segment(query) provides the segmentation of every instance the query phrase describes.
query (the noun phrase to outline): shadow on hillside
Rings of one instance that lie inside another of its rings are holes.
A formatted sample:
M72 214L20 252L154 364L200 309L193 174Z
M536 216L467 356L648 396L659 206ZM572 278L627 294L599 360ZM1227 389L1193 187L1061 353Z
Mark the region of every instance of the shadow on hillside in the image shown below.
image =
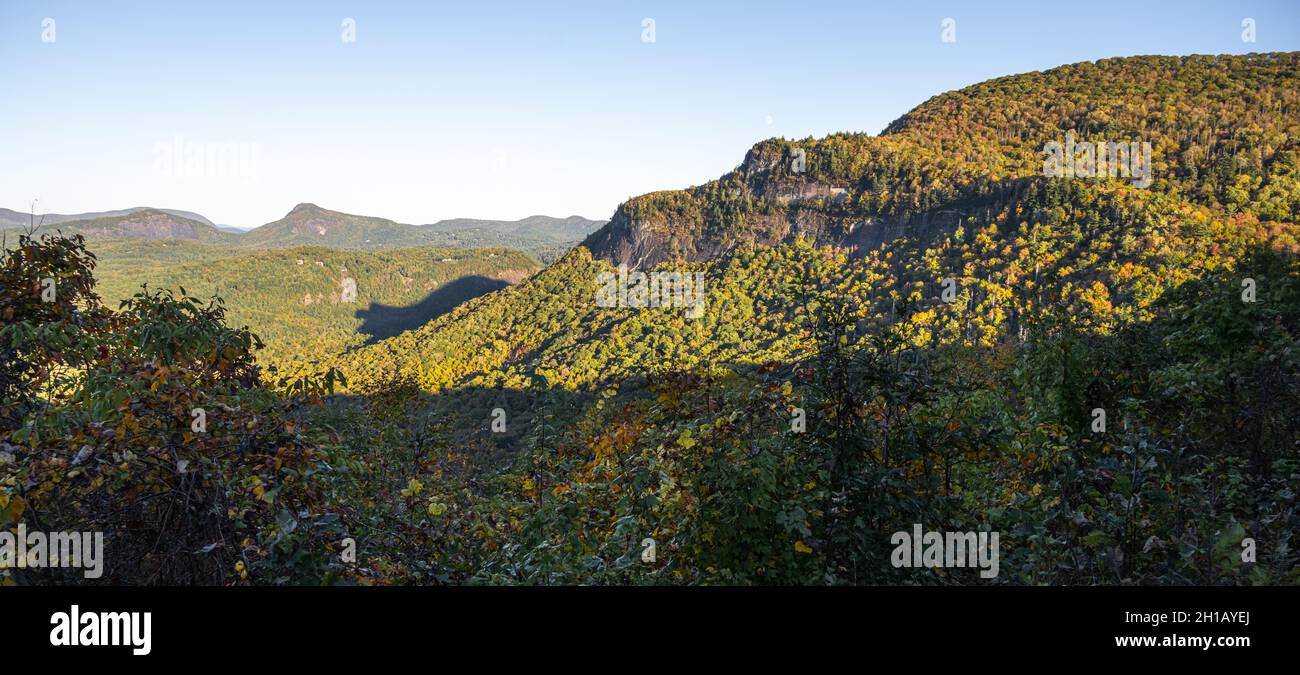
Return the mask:
M445 284L432 291L420 302L407 306L391 306L373 302L369 308L356 310L355 316L363 321L358 331L367 337L366 344L370 344L421 326L453 309L466 301L509 286L506 281L478 275L459 278Z

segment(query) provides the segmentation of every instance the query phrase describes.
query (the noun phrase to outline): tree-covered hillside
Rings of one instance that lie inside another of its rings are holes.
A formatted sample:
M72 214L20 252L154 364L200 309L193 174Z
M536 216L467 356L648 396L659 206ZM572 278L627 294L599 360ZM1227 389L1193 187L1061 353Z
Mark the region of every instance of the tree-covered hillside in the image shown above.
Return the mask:
M765 140L750 151L739 169L717 181L688 191L651 193L622 205L612 221L584 243L597 259L612 264L704 261L709 308L699 320L657 308L598 308L593 300L601 264L579 249L528 284L465 308L457 321L438 323L349 358L344 367L362 382L371 371L417 373L430 390L461 384L517 386L540 374L550 386L579 387L661 366L691 367L709 359L728 362L797 357L811 345L792 336L809 292L828 286L854 298L854 318L864 336L898 322L916 347L948 343L988 346L1021 335L1026 318L1057 307L1091 328L1108 333L1123 322L1150 318L1149 305L1168 289L1228 265L1256 246L1300 253L1294 224L1300 217L1300 93L1300 61L1294 53L1239 57L1145 57L1109 60L1000 79L937 97L899 119L880 138L853 133L800 141ZM1123 178L1061 180L1043 176L1043 145L1069 133L1082 140L1151 142L1153 182L1146 190ZM444 344L477 344L473 362L446 360ZM944 281L951 279L955 302L941 302ZM803 170L795 171L795 150L803 150Z
M311 245L335 248L372 250L420 245L465 248L513 248L529 253L543 263L550 263L601 223L576 217L559 219L537 216L519 221L495 221L460 219L443 221L430 225L409 225L381 218L353 215L321 208L313 204L299 204L282 219L251 230L238 238L239 246L256 249Z
M1048 216L1038 195L1060 188L1059 181L1043 180L1044 146L1050 142L1066 143L1068 132L1089 143L1151 143L1153 182L1147 191L1121 190L1154 219L1186 203L1226 217L1245 213L1265 221L1293 220L1300 201L1295 121L1300 112L1296 53L1238 56L1136 57L1070 65L1048 71L1000 78L935 97L892 123L881 136L850 133L791 141L776 138L757 144L734 172L697 188L648 194L621 205L610 224L583 242L599 258L645 265L676 258L708 259L743 241L774 243L802 231L822 242L874 247L901 237L925 237L932 225L951 227L971 217L984 221L1017 205L1041 209L1015 215L1030 221ZM1107 195L1132 181L1120 179L1081 181L1091 194Z
M26 514L52 526L93 523L116 541L110 581L134 583L839 584L1300 584L1300 415L1300 106L1300 54L1114 58L993 80L928 100L881 133L758 142L735 171L700 187L629 199L585 244L518 284L476 297L418 327L333 356L315 348L272 376L262 369L257 337L229 327L225 305L155 290L133 294L117 312L96 301L96 268L80 239L24 239L0 263L0 527ZM404 257L294 249L194 262L188 275L227 265L225 294L311 299L301 314L335 310L345 265L363 289L412 275ZM998 570L898 564L893 535L917 529L1001 534ZM1098 147L1126 143L1128 175L1093 175ZM211 432L192 431L194 408L207 410ZM123 249L141 265L152 264L149 251ZM357 545L354 562L338 554L345 540ZM1064 174L1048 162L1069 148ZM321 225L307 212L290 226Z
M176 212L147 208L84 219L48 218L42 215L29 215L23 218L23 222L4 233L8 239L15 240L20 232L35 227L39 231L57 231L68 236L82 235L91 239L134 238L149 240L177 240L213 243L234 244L239 236L234 233L222 230L198 216L193 218L180 215Z
M560 243L580 241L603 225L605 221L595 221L577 216L562 218L535 215L515 221L501 221L461 218L438 221L425 227L436 231L457 232L463 234L473 231L502 236L549 241Z
M174 209L143 207L132 208L110 211L73 214L36 213L28 211L18 211L6 208L0 208L0 229L24 229L36 224L50 226L71 221L81 221L130 215L137 212L151 210L194 221L214 227L219 227L200 214Z
M484 534L515 567L488 577L503 580L734 582L950 582L889 568L887 536L916 522L943 522L943 529L1000 528L1017 550L1011 579L1023 583L1295 581L1294 492L1277 487L1295 480L1300 438L1290 407L1298 396L1296 295L1300 200L1295 139L1300 136L1297 54L1117 59L1001 79L934 98L874 137L859 134L759 143L735 172L696 189L648 194L622 205L609 226L527 283L478 300L417 331L347 354L338 364L354 391L372 394L407 385L437 394L428 402L456 448L469 435L519 451L517 499L541 511L518 525L517 537ZM707 309L696 319L681 307L600 307L598 279L621 263L647 271L703 271ZM1045 145L1078 141L1151 143L1151 185L1139 187L1132 176L1058 178L1044 175ZM1225 557L1247 534L1273 541L1271 565L1231 566ZM672 562L646 571L635 555L642 535L671 543ZM486 424L497 407L519 426L493 436ZM807 432L791 432L794 417L805 420ZM480 507L461 505L473 523ZM1197 525L1191 511L1213 514Z
M512 222L462 218L439 221L430 225L411 225L380 218L342 213L306 203L298 205L283 218L247 231L215 225L198 214L167 209L140 208L69 216L53 214L24 214L0 208L0 230L13 243L22 232L34 228L39 232L56 231L69 236L83 235L94 245L105 239L140 239L160 242L156 248L159 256L193 252L164 243L174 241L194 241L217 244L249 251L309 246L351 250L375 250L419 246L451 248L508 248L523 251L545 265L567 252L573 245L605 223L574 216L563 218L533 216Z
M304 203L296 206L282 219L261 226L246 233L240 240L243 245L258 248L315 245L337 248L360 249L374 247L402 247L428 243L427 235L416 227L381 218L348 214L323 209L313 204Z
M470 298L519 282L540 268L534 260L520 252L503 249L400 248L377 251L343 251L317 247L286 248L252 252L180 242L142 242L138 240L108 240L90 245L98 260L98 292L111 307L132 296L144 283L153 288L183 289L199 297L221 296L228 310L227 320L234 326L247 326L268 345L259 359L265 363L282 363L302 359L317 360L421 325Z

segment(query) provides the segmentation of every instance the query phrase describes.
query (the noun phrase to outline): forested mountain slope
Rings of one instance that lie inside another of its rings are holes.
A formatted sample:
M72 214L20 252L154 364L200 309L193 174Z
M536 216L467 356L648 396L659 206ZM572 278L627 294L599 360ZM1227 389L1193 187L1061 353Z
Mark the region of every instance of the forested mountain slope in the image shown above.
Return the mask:
M260 359L265 363L280 363L300 356L317 359L421 325L469 298L519 282L539 269L537 262L521 252L504 249L395 248L378 251L345 251L316 247L281 248L252 252L222 246L110 239L91 246L99 259L97 274L100 295L112 307L147 285L152 288L182 288L199 297L220 296L225 302L232 326L248 326L268 344Z
M232 244L236 242L239 235L219 228L199 216L194 218L180 215L173 211L146 208L85 219L62 220L57 218L48 220L43 216L31 216L39 231L57 231L70 236L80 234L90 239L133 238L151 240L180 240ZM8 234L10 239L16 238L17 232L12 231ZM21 230L30 223L25 223L13 229Z
M147 210L157 211L212 226L218 227L202 215L187 211L172 209L145 207L133 207L133 208L110 211L73 214L34 213L17 211L12 209L0 208L0 228L26 228L35 224L48 226L71 221L77 221L124 216Z
M411 225L380 218L342 213L304 202L294 207L284 218L251 230L239 237L237 244L244 248L263 249L293 246L314 245L345 249L373 250L420 245L465 248L512 248L527 252L543 263L551 262L601 223L574 216L564 219L535 216L518 221L502 221L459 219L440 221L432 225Z
M643 195L620 206L610 223L552 265L515 285L477 297L421 326L335 356L300 359L268 378L251 333L228 327L223 305L157 291L134 294L116 313L96 304L94 262L77 239L24 240L0 262L0 526L35 514L45 526L107 531L107 583L562 584L1300 584L1300 198L1300 54L1116 58L992 80L930 99L876 135L760 141L736 170L701 187ZM406 263L297 249L272 251L240 268L240 291L269 297L283 286L326 310L345 266L396 283ZM895 533L999 533L994 568L898 564ZM1123 143L1151 161L1126 165L1134 175L1089 176L1085 143ZM56 301L40 300L42 279L58 276ZM192 432L195 407L208 411L208 431ZM317 215L286 219L310 237ZM1065 174L1044 162L1072 147ZM338 546L358 542L356 563L341 562ZM191 272L230 262L208 257Z
M1227 215L1248 214L1264 220L1285 220L1295 214L1297 157L1297 57L1295 53L1236 56L1144 57L1110 59L996 79L934 97L890 125L879 137L850 133L791 141L775 139L756 144L736 170L701 187L643 195L620 206L610 224L583 242L598 258L647 266L670 258L707 259L743 241L778 242L795 232L809 233L819 241L873 247L903 236L924 237L933 223L951 227L964 217L985 219L1014 206L1038 209L1017 215L1028 219L1056 207L1050 181L1043 180L1043 147L1050 142L1066 143L1070 131L1082 142L1150 142L1152 183L1148 191L1121 190L1128 180L1089 180L1095 200L1141 199L1137 206L1183 201Z
M305 203L296 206L282 218L247 231L215 225L198 214L167 209L140 208L69 216L53 214L24 214L0 208L0 229L7 229L11 241L27 228L36 226L38 232L60 232L66 235L82 234L95 245L110 239L138 239L152 241L192 241L222 244L229 248L247 251L302 246L315 246L351 250L377 250L416 246L431 246L447 248L506 248L524 251L544 264L554 261L577 242L604 224L577 216L558 218L538 215L514 221L456 218L425 225L410 225L382 218L348 214ZM195 250L161 243L156 247L158 255L191 253ZM134 247L140 251L148 244ZM176 261L190 261L181 256Z
M874 136L855 134L757 143L736 170L705 186L632 198L578 249L520 285L478 298L424 327L355 351L334 362L364 399L384 401L365 420L371 438L356 450L387 443L419 469L381 471L375 481L425 513L390 518L407 526L384 558L406 579L442 578L495 583L1298 583L1300 517L1293 488L1300 475L1300 188L1300 54L1123 58L1001 78L933 98ZM920 525L937 531L1001 531L1003 565L994 582L969 570L915 570L891 564L891 534ZM646 306L634 276L614 307L599 300L610 279L639 272L703 275L704 306ZM1130 143L1129 175L1090 172L1085 144ZM1270 545L1269 554L1244 565L1239 553L1245 539ZM410 432L392 432L385 419L422 419ZM647 537L657 544L658 562L646 565L640 556Z
M751 362L798 355L811 347L799 334L807 296L827 289L851 298L860 335L894 322L915 346L948 343L991 345L1023 329L1021 318L1058 304L1088 327L1107 331L1123 320L1147 316L1149 305L1167 289L1230 263L1246 249L1262 245L1294 252L1300 200L1300 64L1295 53L1236 57L1142 57L1107 60L997 79L933 98L890 125L884 135L840 134L821 139L763 141L753 148L736 171L696 189L648 194L620 205L612 221L559 263L527 284L483 299L445 320L350 356L343 367L360 381L414 372L429 390L462 384L519 386L538 375L554 386L577 387L661 367L691 367L702 362ZM700 319L687 319L681 309L596 307L596 275L610 263L643 267L682 260L706 274L707 309ZM1044 144L1065 141L1069 132L1080 141L1151 143L1151 185L1142 189L1130 177L1054 179L1043 175ZM447 357L453 345L475 345L464 361ZM946 279L952 279L956 302L939 301Z
M603 225L605 221L593 221L576 215L563 218L536 215L514 221L504 221L462 218L443 220L423 227L433 230L453 232L478 231L506 236L521 237L559 242L569 242L580 241Z
M249 231L241 237L241 245L259 248L310 245L316 245L334 248L360 248L409 246L429 243L428 234L416 227L381 218L348 214L321 208L313 204L303 203L296 206L282 218Z

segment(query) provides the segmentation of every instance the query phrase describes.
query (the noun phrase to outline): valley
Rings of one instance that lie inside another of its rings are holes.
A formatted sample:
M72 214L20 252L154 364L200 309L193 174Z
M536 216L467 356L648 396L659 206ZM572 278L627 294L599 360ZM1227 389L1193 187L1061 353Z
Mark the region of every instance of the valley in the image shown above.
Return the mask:
M299 203L282 218L242 235L157 209L58 224L86 237L97 266L74 239L21 240L1 264L5 363L0 439L19 461L0 469L4 503L112 531L106 582L243 584L940 585L1293 585L1300 582L1296 485L1300 477L1300 53L1116 57L982 81L923 101L880 132L757 140L730 172L697 186L647 193L622 202L608 220L456 221L418 227ZM891 563L891 533L922 532L992 533L991 560L955 568ZM1138 144L1141 178L1097 172L1085 150L1116 143ZM176 505L191 527L165 527L139 495ZM1068 158L1069 173L1044 170L1070 137L1086 155ZM57 279L59 302L38 304L28 290ZM1269 542L1268 554L1246 562L1239 553L1245 540ZM355 564L335 554L343 540L359 543ZM693 303L662 290L688 280ZM196 407L210 420L203 433L187 426Z
M524 280L601 223L574 216L564 219L536 216L519 221L456 219L421 227L327 210L311 204L300 204L279 220L246 232L224 229L192 212L147 208L77 215L39 215L3 210L3 233L12 242L35 222L41 231L84 236L97 259L98 291L107 305L114 307L144 286L181 289L203 300L218 295L226 304L232 324L249 327L266 342L261 362L297 370L296 361L313 362L418 327L472 298ZM346 299L341 284L353 284Z
M90 245L97 258L98 291L109 306L115 306L145 285L155 288L183 289L201 299L220 296L229 310L230 324L250 327L267 345L260 359L270 365L298 359L320 359L424 324L467 300L523 280L541 268L534 258L508 249L469 249L430 247L392 248L376 251L328 249L317 245L249 252L186 242L142 242L138 240L106 240Z

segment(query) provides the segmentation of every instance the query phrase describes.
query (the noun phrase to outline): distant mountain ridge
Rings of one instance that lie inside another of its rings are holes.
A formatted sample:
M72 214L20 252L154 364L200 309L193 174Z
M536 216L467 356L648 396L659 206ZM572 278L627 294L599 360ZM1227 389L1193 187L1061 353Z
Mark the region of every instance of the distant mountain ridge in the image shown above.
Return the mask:
M150 207L133 207L125 209L75 214L29 213L0 207L0 228L25 227L33 222L51 225L65 222L125 216L143 211L156 211L220 228L202 215L189 211Z
M415 226L398 223L388 219L350 214L325 209L310 203L300 203L280 219L248 231L241 236L241 244L266 248L305 245L318 245L336 248L358 249L362 248L419 245L430 241Z
M424 245L446 245L472 247L502 246L536 251L540 246L574 243L603 226L604 221L593 221L575 215L565 218L534 216L515 221L505 221L465 218L444 220L428 225L410 225L383 218L350 214L326 209L311 203L300 203L283 218L251 230L241 236L241 244L265 248L305 245L318 245L349 249L366 249Z
M239 235L221 229L205 219L199 220L156 209L145 208L118 214L86 219L57 221L53 223L36 218L36 223L40 224L40 232L55 230L68 235L78 234L94 239L136 239L181 240L222 243L234 243Z
M602 227L606 221L590 220L577 215L564 218L536 215L513 221L462 218L442 220L429 225L411 225L384 218L351 214L326 209L311 203L300 203L280 219L249 230L243 230L215 224L201 215L184 211L138 207L130 209L73 215L49 214L35 216L35 222L47 229L53 226L68 234L79 233L89 237L163 239L218 241L245 248L262 249L315 245L341 249L367 250L429 245L471 248L504 247L525 250L541 260L552 260L573 244ZM13 210L0 209L0 227L25 228L33 217Z
M566 218L558 218L541 215L536 215L513 221L488 220L461 218L443 220L424 226L439 231L459 231L476 229L493 232L540 238L549 238L558 241L579 241L603 226L606 221L589 219L574 215Z

